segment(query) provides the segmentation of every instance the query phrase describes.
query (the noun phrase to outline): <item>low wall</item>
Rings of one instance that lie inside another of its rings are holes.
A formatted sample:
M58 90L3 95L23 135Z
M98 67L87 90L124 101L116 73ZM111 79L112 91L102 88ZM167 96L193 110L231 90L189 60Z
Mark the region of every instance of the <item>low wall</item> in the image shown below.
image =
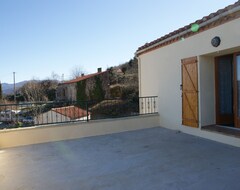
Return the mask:
M158 113L153 115L148 115L131 117L116 119L109 119L103 120L93 121L82 123L71 123L54 125L44 126L38 126L26 128L1 130L0 133L0 149L20 146L34 144L49 142L65 140L74 139L85 137L101 135L141 129L154 127L159 126L159 117Z
M226 144L237 147L240 147L240 138L232 136L226 134L222 134L217 132L215 132L203 130L199 128L194 128L182 126L179 129L181 132L192 135L207 139L218 142Z

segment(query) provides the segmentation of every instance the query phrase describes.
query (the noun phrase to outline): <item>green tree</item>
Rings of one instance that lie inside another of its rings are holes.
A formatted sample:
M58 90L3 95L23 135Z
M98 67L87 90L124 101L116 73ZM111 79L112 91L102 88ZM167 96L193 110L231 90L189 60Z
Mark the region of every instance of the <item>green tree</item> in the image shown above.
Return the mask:
M86 93L86 80L81 81L77 82L77 101L80 101L78 102L82 101L86 101L88 99Z
M105 92L102 86L102 81L99 76L95 76L95 86L92 92L92 99L97 100L103 100L105 96Z

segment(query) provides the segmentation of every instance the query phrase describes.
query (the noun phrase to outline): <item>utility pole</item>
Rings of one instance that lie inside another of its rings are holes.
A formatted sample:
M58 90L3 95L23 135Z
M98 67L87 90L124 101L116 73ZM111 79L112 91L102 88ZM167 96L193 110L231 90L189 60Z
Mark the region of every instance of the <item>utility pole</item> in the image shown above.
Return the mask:
M15 77L15 72L13 72L13 76L14 88L14 101L16 104L16 90Z
M0 83L0 103L2 99L3 98L2 87L1 80Z

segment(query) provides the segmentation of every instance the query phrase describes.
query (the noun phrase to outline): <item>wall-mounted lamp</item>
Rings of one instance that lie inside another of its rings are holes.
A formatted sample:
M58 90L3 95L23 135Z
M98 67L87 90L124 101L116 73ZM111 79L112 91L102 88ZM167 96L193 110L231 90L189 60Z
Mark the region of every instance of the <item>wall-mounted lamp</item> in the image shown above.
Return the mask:
M217 37L214 37L211 41L212 46L217 47L221 44L221 40L220 37L216 36Z

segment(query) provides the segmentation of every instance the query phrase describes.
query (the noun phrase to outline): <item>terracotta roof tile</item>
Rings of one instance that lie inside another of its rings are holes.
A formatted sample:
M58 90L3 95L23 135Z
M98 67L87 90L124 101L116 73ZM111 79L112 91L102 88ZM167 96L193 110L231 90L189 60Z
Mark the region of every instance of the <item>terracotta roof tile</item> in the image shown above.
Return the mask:
M52 111L53 111L60 114L70 118L71 119L76 119L87 116L87 111L75 106L66 106L68 107L53 108Z
M152 41L152 42L144 44L143 46L139 47L136 53L138 55L142 53L143 50L144 52L146 48L150 48L150 47L155 45L161 42L162 41L169 39L179 33L181 33L190 29L192 24L201 24L206 22L222 14L239 6L240 6L240 0L237 1L237 2L222 9L219 9L217 12L209 14L208 16L204 16L203 18L196 21L179 29L169 33L164 36L161 37L157 39ZM200 31L205 31L201 29L200 29ZM157 47L160 47L160 45L157 45ZM210 27L205 27L208 28ZM225 20L227 20L226 18ZM175 41L174 39L173 41ZM224 21L224 18L223 19Z
M102 74L107 72L109 71L105 71L103 72L99 72L87 75L82 76L72 80L66 81L60 84L69 84L74 83L88 79Z

